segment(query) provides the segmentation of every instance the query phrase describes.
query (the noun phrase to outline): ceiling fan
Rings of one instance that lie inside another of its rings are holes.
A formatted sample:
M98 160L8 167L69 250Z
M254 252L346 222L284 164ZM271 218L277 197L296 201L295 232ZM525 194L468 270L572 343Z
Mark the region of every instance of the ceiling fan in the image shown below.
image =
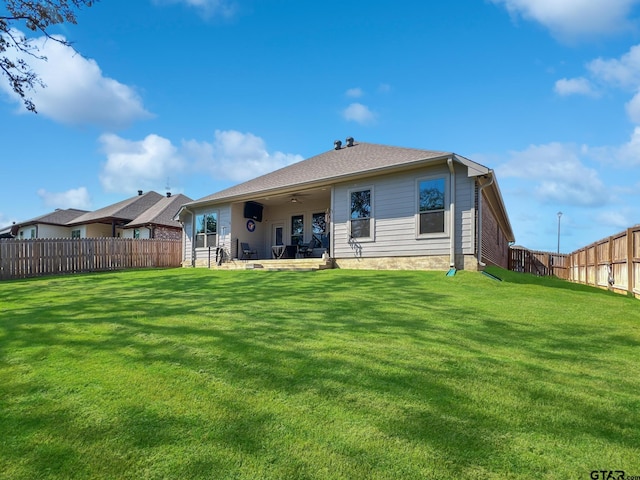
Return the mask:
M304 201L302 197L306 197L307 195L305 194L293 193L289 199L290 204L291 203L304 203Z

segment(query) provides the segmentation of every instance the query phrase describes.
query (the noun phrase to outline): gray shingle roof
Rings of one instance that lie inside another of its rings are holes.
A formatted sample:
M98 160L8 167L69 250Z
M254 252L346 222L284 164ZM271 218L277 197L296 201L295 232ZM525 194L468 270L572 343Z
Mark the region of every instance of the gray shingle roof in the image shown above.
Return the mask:
M29 225L40 224L61 225L65 225L69 222L88 212L87 210L73 209L58 209L52 212L21 222L17 222L16 224L17 228Z
M351 147L345 146L338 150L333 149L321 154L288 166L197 200L187 205L194 205L279 189L293 188L352 176L386 170L446 157L453 154L449 152L435 151L381 145L368 143L357 142Z
M91 223L96 223L102 221L111 221L111 219L115 219L127 221L131 221L148 209L153 206L164 197L155 191L150 191L142 195L138 195L95 211L87 213L67 223L68 226Z
M154 205L142 213L126 225L127 228L152 224L180 228L182 228L180 222L174 219L174 217L182 205L193 200L182 194L177 194L170 197L163 197Z

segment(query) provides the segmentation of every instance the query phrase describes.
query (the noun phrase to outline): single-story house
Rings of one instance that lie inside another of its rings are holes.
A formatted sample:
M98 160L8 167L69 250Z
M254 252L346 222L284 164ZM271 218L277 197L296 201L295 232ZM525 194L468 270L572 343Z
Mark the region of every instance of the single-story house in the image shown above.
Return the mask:
M515 239L494 171L455 153L395 147L354 141L350 136L345 143L336 140L333 149L321 154L183 205L177 216L183 226L183 266L205 266L211 264L211 249L223 249L229 260L246 258L244 250L249 250L252 259L266 259L298 256L329 257L337 268L456 269L477 269L487 263L507 267L509 245Z
M80 238L91 237L155 238L181 238L181 225L173 218L183 203L191 201L189 197L182 195L172 195L168 193L165 197L154 191L145 192L139 190L138 195L95 211L89 212L75 219L67 224L72 230L72 236Z
M71 221L87 213L87 210L83 210L70 208L71 209L56 209L55 211L21 222L16 222L10 228L10 235L5 238L31 239L32 238L66 238L70 236L69 229L66 224Z
M71 209L58 209L53 212L22 222L15 223L6 229L9 233L6 237L23 239L38 238L85 238L108 237L182 239L182 225L174 218L181 205L193 200L183 194L173 195L169 193L165 196L153 191L146 192L138 191L138 195L94 211Z

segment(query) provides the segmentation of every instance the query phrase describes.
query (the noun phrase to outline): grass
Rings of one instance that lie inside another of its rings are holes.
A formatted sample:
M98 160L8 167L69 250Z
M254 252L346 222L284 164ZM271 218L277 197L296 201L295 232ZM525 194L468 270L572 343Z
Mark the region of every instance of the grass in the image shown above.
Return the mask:
M503 282L470 271L447 277L441 272L326 271L313 273L241 271L218 272L201 269L133 271L0 282L0 479L318 478L352 479L435 478L590 478L591 470L623 470L629 475L640 475L640 375L638 357L640 342L640 304L637 300L566 282L492 270Z

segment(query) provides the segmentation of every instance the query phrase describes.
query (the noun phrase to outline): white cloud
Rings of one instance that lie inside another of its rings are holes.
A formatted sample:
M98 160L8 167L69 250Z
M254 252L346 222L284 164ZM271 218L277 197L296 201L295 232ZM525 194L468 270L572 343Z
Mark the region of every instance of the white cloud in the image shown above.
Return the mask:
M62 208L60 209L73 208L87 210L91 209L91 200L88 191L85 187L80 187L76 189L71 189L65 192L49 192L44 189L39 189L37 193L39 197L43 200L45 206L55 208Z
M633 123L640 124L640 92L637 92L632 98L625 106L626 111L629 118Z
M640 127L635 127L628 142L620 146L614 147L598 147L589 149L589 155L601 162L613 166L623 168L640 166Z
M556 82L555 87L556 93L564 96L574 94L581 94L593 96L599 96L597 91L607 87L633 91L634 95L625 106L628 117L635 123L640 123L640 45L636 45L618 59L606 59L598 58L588 63L586 67L590 78L580 77L572 79L561 79ZM598 89L593 85L598 84Z
M232 130L225 131L215 130L213 143L193 140L183 142L182 149L184 156L194 161L196 170L208 171L217 181L222 179L238 182L247 180L303 160L303 156L276 151L269 154L263 139L250 133L244 133Z
M599 58L590 62L587 67L592 76L607 84L618 87L636 89L640 84L640 44L630 48L630 50L618 59L605 59Z
M579 95L596 96L597 94L589 80L583 77L578 78L568 79L564 78L556 81L554 89L557 94L563 96L567 96L577 94Z
M579 155L585 151L574 146L557 143L551 143L544 145L532 145L526 150L518 152L511 152L511 159L497 169L499 178L513 177L527 179L532 185L531 191L540 202L551 204L565 204L579 206L601 206L611 201L611 194L607 191L596 170L588 167L581 160Z
M614 230L622 230L627 228L634 224L633 215L628 212L623 213L619 210L611 210L609 211L601 211L596 215L595 220L598 224L608 227L610 227Z
M609 0L605 1L589 0L492 0L493 3L504 5L513 17L520 17L540 23L552 32L556 37L567 40L588 36L614 33L631 28L631 22L628 17L634 5L638 4L640 0Z
M154 0L154 3L158 5L169 4L182 4L197 9L200 13L202 15L206 17L220 16L226 18L231 18L237 13L238 9L237 5L234 1L224 0Z
M98 138L108 159L100 174L100 181L106 191L111 192L127 193L141 189L145 190L156 189L163 185L168 177L173 177L185 169L185 162L170 141L157 135L151 134L141 141L132 141L124 139L114 134L105 134Z
M351 121L365 125L373 123L375 120L375 114L370 111L368 107L362 104L358 103L351 103L343 112L343 116L346 120Z
M359 87L355 87L355 88L348 89L345 93L347 97L355 98L359 98L363 96L364 95L364 91L360 88Z
M46 86L27 93L33 100L39 113L56 121L67 124L93 124L110 128L121 128L136 120L151 117L150 113L146 111L138 94L132 88L104 75L95 60L84 58L73 49L42 37L30 40L32 46L37 47L39 55L45 56L47 60L41 60L20 52L15 52L15 58L23 58L38 75ZM12 91L8 82L2 81L0 86L12 99L21 104L21 99ZM61 35L56 38L65 39Z

